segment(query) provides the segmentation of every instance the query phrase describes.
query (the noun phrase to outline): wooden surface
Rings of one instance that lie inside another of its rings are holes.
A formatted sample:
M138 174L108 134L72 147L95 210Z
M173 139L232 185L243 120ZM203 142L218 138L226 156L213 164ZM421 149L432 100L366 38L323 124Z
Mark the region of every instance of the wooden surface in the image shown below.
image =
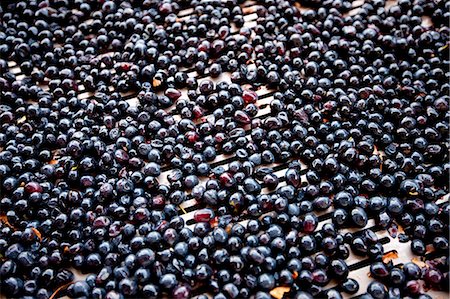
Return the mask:
M410 249L410 242L404 243L399 242L399 238L392 238L387 232L378 229L375 225L374 219L370 219L365 229L370 228L377 230L377 234L382 241L384 245L385 252L391 252L396 251L399 257L394 260L394 264L402 264L410 261L415 258ZM356 256L351 253L350 257L346 261L351 269L349 277L356 279L360 285L360 289L357 294L351 296L343 294L345 298L355 297L366 292L367 285L372 281L368 275L369 271L368 259ZM256 91L259 97L257 104L260 109L256 117L263 119L270 115L270 110L269 105L273 97L274 90L269 90L263 87ZM186 191L189 199L184 202L180 205L180 212L181 216L185 221L187 226L193 227L193 216L196 210L204 206L189 196L189 191ZM242 5L245 15L245 27L251 28L255 26L257 17L256 12L256 1L247 1ZM270 165L276 170L275 174L280 178L280 182L279 187L287 184L284 181L284 174L287 169L287 163L283 164L276 164ZM227 163L234 159L233 155L220 154L212 163L212 167L220 165L227 167ZM331 222L331 209L318 214L320 220L319 229L326 223ZM167 166L162 166L163 171L158 178L159 182L163 184L168 184L167 176L172 170ZM135 92L121 93L131 105L137 105L138 101ZM9 64L12 73L17 74L17 79L19 80L25 77L16 63L11 61ZM193 9L187 9L179 12L178 16L182 21L192 17ZM364 0L353 1L353 9L347 15L354 15L358 13L358 7L364 4ZM86 91L80 83L79 88L79 98L89 98L95 94ZM428 291L433 298L448 298L449 294L442 292ZM230 73L224 73L213 81L226 81L230 82ZM86 276L73 269L76 275L75 281L79 280L83 280ZM423 25L427 26L432 26L430 18L423 17ZM207 76L200 76L194 71L187 73L191 77L201 78ZM335 282L331 281L324 289L335 287ZM181 98L187 98L187 89L182 90ZM247 139L250 138L250 126L246 126ZM392 6L396 1L388 0L386 7ZM200 122L207 122L211 116L204 116ZM440 204L447 202L449 198L447 196L438 202ZM232 28L232 34L239 34L238 28ZM203 177L200 184L206 184L207 178ZM271 193L268 189L264 188L261 193ZM48 86L42 85L43 90L48 90ZM303 165L303 177L307 166ZM176 120L182 119L179 115L175 115ZM98 56L111 55L114 53L107 53ZM171 112L175 105L166 110ZM306 10L308 8L298 7L302 10ZM354 228L348 231L355 232ZM242 220L244 225L247 220ZM302 181L306 182L304 176Z

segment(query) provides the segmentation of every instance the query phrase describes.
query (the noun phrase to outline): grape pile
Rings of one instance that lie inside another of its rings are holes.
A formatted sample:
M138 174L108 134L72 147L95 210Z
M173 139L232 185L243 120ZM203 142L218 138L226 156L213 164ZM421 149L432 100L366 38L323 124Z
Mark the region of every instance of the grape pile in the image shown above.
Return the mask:
M450 1L410 0L364 0L356 10L352 0L265 0L254 3L241 0L141 0L112 1L84 0L32 0L0 2L0 262L1 294L9 298L52 299L65 295L74 298L207 298L206 294L216 299L251 298L341 298L360 293L362 298L430 298L426 290L449 291L449 154ZM409 244L416 259L399 265L384 249L380 231ZM371 284L361 292L358 280L349 276L355 266L347 261L356 255L369 267ZM87 273L81 280L74 273Z

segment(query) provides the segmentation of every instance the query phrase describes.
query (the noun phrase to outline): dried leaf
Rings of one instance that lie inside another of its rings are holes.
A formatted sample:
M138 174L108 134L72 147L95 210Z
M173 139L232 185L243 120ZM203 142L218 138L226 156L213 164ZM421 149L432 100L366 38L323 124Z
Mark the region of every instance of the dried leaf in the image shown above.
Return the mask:
M13 228L13 227L9 222L6 215L1 215L0 217L0 221L4 223L6 225L11 228Z
M378 155L379 155L379 151L377 146L375 145L374 144L374 149L373 154Z
M297 271L294 271L292 277L294 278L292 279L297 279L299 275Z
M428 267L428 265L424 262L422 261L418 258L414 257L412 260L412 262L421 268Z
M245 14L249 14L254 12L256 11L255 7L257 6L252 6L248 7L244 7L242 10L243 13Z
M397 259L399 256L397 251L395 250L390 252L389 252L383 255L382 259L383 263L387 263L392 260L395 259Z
M41 242L42 240L42 235L36 228L32 227L31 229L36 235Z
M294 1L294 6L301 12L303 12L309 9L305 7L303 7L297 0L295 3Z
M284 287L280 286L275 288L270 291L270 295L277 299L279 299L283 298L284 294L290 291L290 287Z
M73 283L71 282L68 283L63 285L56 289L53 293L49 298L49 299L53 299L57 297L55 296L62 290L66 288Z
M228 234L232 233L231 232L232 225L230 224L228 224L225 229L225 230L227 233Z
M152 83L153 87L159 87L160 86L162 82L161 81L157 79L153 79Z
M211 227L217 227L219 222L218 219L217 215L215 218L214 216L214 218L210 220L210 223Z

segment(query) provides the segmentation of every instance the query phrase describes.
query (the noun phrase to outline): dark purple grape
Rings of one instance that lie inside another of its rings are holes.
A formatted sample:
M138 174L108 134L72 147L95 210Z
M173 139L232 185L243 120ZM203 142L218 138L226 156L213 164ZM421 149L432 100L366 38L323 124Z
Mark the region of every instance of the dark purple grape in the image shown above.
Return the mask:
M359 289L359 285L357 281L351 278L349 278L340 283L340 289L345 292L349 294L355 294Z

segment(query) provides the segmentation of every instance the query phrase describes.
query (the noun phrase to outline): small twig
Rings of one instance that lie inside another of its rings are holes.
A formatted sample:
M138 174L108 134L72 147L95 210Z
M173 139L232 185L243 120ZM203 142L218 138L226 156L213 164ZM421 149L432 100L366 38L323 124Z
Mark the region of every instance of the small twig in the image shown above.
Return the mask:
M70 282L68 283L67 283L63 285L56 289L53 293L49 298L50 299L54 299L59 292L65 288L66 288L73 283L75 282Z

